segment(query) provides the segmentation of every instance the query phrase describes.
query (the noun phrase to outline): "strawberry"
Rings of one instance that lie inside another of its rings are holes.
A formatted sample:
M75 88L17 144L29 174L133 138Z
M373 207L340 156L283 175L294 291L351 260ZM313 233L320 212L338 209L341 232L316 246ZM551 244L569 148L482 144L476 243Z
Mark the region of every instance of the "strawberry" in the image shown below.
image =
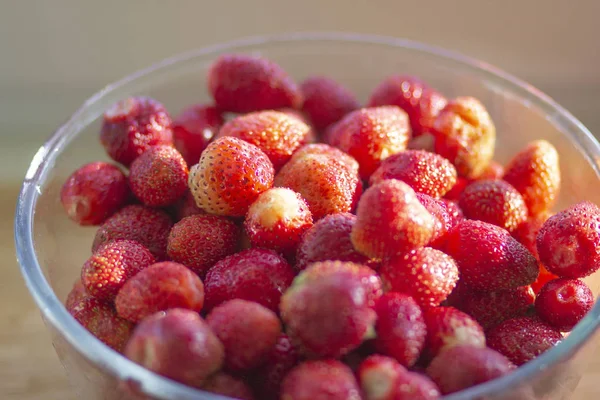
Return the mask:
M309 118L312 124L317 130L321 131L339 120L347 114L359 108L359 104L353 93L348 89L336 81L330 78L322 76L314 76L308 78L301 83L300 88L304 98L302 110Z
M377 314L375 348L381 353L392 357L405 367L410 367L415 363L424 347L426 338L426 326L421 309L411 296L393 292L384 294L376 303L375 310Z
M502 180L478 180L466 186L461 195L459 201L459 205L466 218L476 220L487 222L501 227L511 232L527 220L528 212L523 198L516 189L506 182Z
M558 276L554 274L549 272L543 265L544 264L540 264L540 273L537 280L531 285L531 286L535 294L537 295L543 286L550 281L559 278Z
M430 131L436 117L445 106L447 102L445 97L416 77L399 75L394 75L387 78L374 90L368 103L369 107L388 105L394 105L400 107L408 114L413 132L416 136L421 135Z
M435 219L421 204L413 189L403 182L396 180L386 180L370 187L361 198L357 210L357 220L352 229L351 238L353 244L358 251L372 258L379 258L398 255L416 248L426 245L434 236Z
M444 351L456 346L464 345L484 348L486 343L483 329L473 318L453 307L436 307L424 311L424 318L427 328L427 336L426 347L428 356L434 357Z
M190 169L189 186L198 206L208 212L213 214L237 217L245 215L250 205L255 201L259 194L270 188L273 184L274 174L273 165L265 154L254 145L232 137L222 137L211 143L201 155L199 163Z
M170 116L164 106L156 100L146 97L130 97L113 104L104 114L100 136L100 140L108 155L114 160L128 167L139 155L154 146L173 144L172 123Z
M444 158L436 154L421 150L406 150L386 158L375 172L371 175L370 182L371 185L378 183L386 179L397 179L406 183L410 186L418 193L426 194L435 198L439 198L443 196L455 185L457 176L456 170L452 164Z
M64 209L70 219L83 226L99 225L125 205L130 195L127 179L121 170L117 166L103 162L94 162L83 166L70 175L61 188L60 199Z
M494 154L496 135L495 127L486 109L477 99L470 97L459 97L449 101L445 107L440 111L433 124L432 132L435 137L435 152L451 161L456 168L459 175L469 179L477 178L485 171L492 159Z
M547 350L559 343L563 338L562 334L536 317L520 317L507 320L487 332L487 342L489 347L501 353L517 366L524 364L533 359Z
M496 161L492 160L478 178L480 180L498 180L503 178L505 172L504 166Z
M471 180L465 178L458 175L455 185L448 191L444 197L449 200L454 201L459 201L463 191L471 182Z
M221 111L217 108L211 105L195 104L184 109L173 122L173 140L175 148L181 153L188 166L195 165L199 160L201 154L218 132L224 121Z
M368 357L360 364L357 374L357 376L366 400L395 400L394 396L396 391L396 383L400 375L408 371L393 358L376 354Z
M68 294L65 300L65 308L68 310L72 309L76 305L83 300L91 296L88 294L86 289L82 282L81 278L79 276L74 283L71 290Z
M538 315L547 323L553 327L563 332L568 332L586 315L593 306L594 302L594 295L588 286L582 281L578 279L567 279L563 278L550 281L543 286L538 295L535 302L535 308Z
M547 211L553 206L557 198L561 181L558 152L550 143L544 140L537 140L529 144L514 157L507 166L503 179L509 183L519 191L522 195L531 215L536 215L542 212Z
M158 262L144 269L129 279L119 291L115 299L115 304L118 315L123 318L136 323L148 316L157 312L177 308L183 308L198 311L202 309L204 298L204 289L203 284L199 277L183 265L173 262Z
M239 116L226 123L221 129L217 137L231 136L243 140L256 146L268 156L275 169L279 170L291 157L294 152L309 141L310 127L299 119L278 111L267 110L254 112Z
M95 253L103 244L116 240L130 240L138 242L148 249L159 260L165 259L166 255L167 241L168 236L173 223L168 214L160 210L141 205L130 205L125 207L106 220L100 227L96 233L91 250Z
M412 296L415 301L423 308L434 307L438 305L447 298L454 288L458 279L458 267L452 258L441 251L429 247L425 247L410 251L400 256L385 260L379 271L385 290L404 293Z
M515 367L508 359L501 354L489 348L476 347L462 345L464 346L456 346L439 354L431 363L427 369L427 374L438 386L443 394L450 394L500 377L513 371Z
M208 269L227 256L233 254L237 250L240 238L240 228L233 222L223 217L213 215L200 214L187 217L176 223L169 233L167 245L167 253L171 260L182 264L201 276L205 275Z
M264 365L255 372L254 377L254 384L260 399L278 400L280 398L281 384L284 378L290 370L298 364L298 355L296 350L293 346L289 337L285 334L281 334L277 340L276 344L272 349Z
M464 219L462 212L456 203L443 199L436 199L423 193L417 193L416 195L420 202L434 218L435 222L433 236L429 243L430 246L443 251L449 233L460 221Z
M313 224L312 215L305 200L298 193L286 188L272 188L262 193L250 207L246 216L244 224L245 230L253 247L263 247L287 254L294 254L302 236Z
M449 234L445 249L447 253L457 262L462 280L474 290L491 291L514 288L531 284L536 280L539 273L539 266L534 256L522 245L518 242L504 229L482 221L464 220L457 225Z
M218 372L211 376L202 386L202 390L211 393L241 400L254 400L254 396L250 387L242 380L222 372Z
M117 293L127 280L156 261L151 252L139 243L128 240L117 240L108 243L99 248L85 263L82 269L81 276L81 281L90 295L104 301L112 301L116 297Z
M292 369L285 378L282 385L282 394L281 398L287 400L332 400L340 399L349 400L361 400L361 393L351 369L339 361L330 359L316 361L307 361Z
M354 159L341 151L323 144L315 144L302 147L279 172L275 178L275 186L288 188L300 194L307 203L315 221L320 219L329 214L352 211L362 191L362 184L358 175L358 165Z
M261 365L266 359L275 345L281 332L281 323L275 313L259 304L239 299L227 301L216 307L209 314L206 320L209 326L223 344L225 351L225 366L233 371L247 370Z
M529 217L526 221L520 224L512 233L513 237L526 247L538 260L539 258L536 243L536 239L539 231L545 222L551 215L549 212L542 212L542 213Z
M278 64L264 58L251 56L243 54L223 54L211 66L208 73L208 88L214 99L216 106L225 111L241 113L263 110L289 107L294 108L299 108L303 102L302 95L298 87L285 71Z
M211 375L220 370L224 359L224 350L222 344L203 319L194 311L182 309L172 309L165 312L161 311L144 319L136 328L124 351L126 357L151 371L176 381L195 387L201 387Z
M579 278L588 276L600 268L600 208L589 202L585 201L574 205L550 217L543 225L539 231L536 241L539 256L541 261L548 271L561 277L572 278Z
M264 306L275 312L278 312L281 295L291 284L294 278L294 271L284 258L270 250L257 248L245 250L227 257L216 263L208 272L204 281L206 295L205 308L209 310L226 301L237 298L255 302Z
M328 215L317 222L309 229L305 233L302 237L297 251L295 268L300 271L305 269L309 265L315 262L333 260L344 261L367 265L373 267L377 267L377 262L356 251L353 246L350 237L351 231L356 221L356 216L349 213L338 213Z
M188 168L186 162L178 151L172 147L168 146L157 146L151 148L142 154L133 161L130 168L129 182L132 191L141 202L149 206L158 207L168 206L174 203L179 199L187 192Z
M185 195L177 202L172 206L171 211L175 222L179 222L184 218L190 216L200 214L206 214L206 212L197 206L194 197L191 192L187 190Z
M495 291L470 291L464 295L461 303L458 307L478 321L485 330L490 329L508 319L524 315L531 309L535 301L535 294L530 286L519 287Z
M349 113L332 127L328 137L329 143L354 157L360 165L360 175L362 179L368 179L384 159L394 154L405 150L411 133L407 114L399 108L394 106L381 106L383 107L363 108Z

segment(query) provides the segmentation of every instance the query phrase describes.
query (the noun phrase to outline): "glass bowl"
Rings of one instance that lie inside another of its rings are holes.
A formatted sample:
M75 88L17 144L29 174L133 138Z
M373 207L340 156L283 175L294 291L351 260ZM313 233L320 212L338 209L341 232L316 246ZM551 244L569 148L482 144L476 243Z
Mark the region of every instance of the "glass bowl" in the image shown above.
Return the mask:
M141 94L158 98L174 115L191 103L210 101L205 82L206 71L213 60L222 53L240 52L264 56L280 64L298 81L313 74L330 75L351 88L364 103L372 89L387 75L402 73L417 75L450 97L468 95L477 97L486 105L496 124L498 135L496 159L504 163L529 141L542 138L549 140L560 150L563 184L557 210L584 199L600 204L600 192L593 189L599 182L600 146L588 130L567 111L533 87L487 64L441 49L401 39L349 34L302 33L279 36L252 38L206 48L167 59L106 87L88 100L37 152L26 175L16 209L15 232L17 253L23 276L51 334L54 346L79 397L90 400L141 398L164 399L224 399L179 384L159 376L131 362L101 343L76 322L63 307L63 302L90 251L94 228L80 228L67 219L59 200L59 190L67 176L84 163L107 159L98 141L99 121L104 110L114 102L127 96ZM597 303L592 310L562 343L509 375L447 397L451 399L500 398L512 399L525 393L529 399L560 399L569 396L584 371L595 347L595 333L600 323L600 307ZM593 278L588 281L596 295L600 286Z

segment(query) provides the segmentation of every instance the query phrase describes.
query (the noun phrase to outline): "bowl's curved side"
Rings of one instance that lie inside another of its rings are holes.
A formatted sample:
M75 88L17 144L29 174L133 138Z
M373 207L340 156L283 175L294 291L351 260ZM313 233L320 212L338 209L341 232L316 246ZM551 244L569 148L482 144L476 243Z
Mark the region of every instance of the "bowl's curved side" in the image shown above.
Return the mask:
M26 174L18 200L15 221L15 241L18 259L26 284L45 319L65 337L66 341L85 357L108 373L122 380L133 380L141 383L143 392L158 398L203 399L224 399L223 397L203 393L159 376L126 359L103 344L90 334L70 316L51 288L40 266L34 247L33 228L36 204L56 160L64 149L77 135L81 129L100 116L104 109L117 100L121 94L139 91L151 84L149 76L154 80L173 68L184 70L191 67L195 60L225 52L233 52L275 43L292 45L301 42L360 43L406 49L447 62L496 84L540 109L557 129L568 134L598 175L600 172L600 145L582 123L549 97L526 83L488 64L442 49L407 40L378 36L343 33L294 33L285 35L254 37L204 48L164 60L150 67L137 72L105 88L88 99L82 106L37 152ZM448 397L448 399L468 399L502 392L507 387L516 387L525 383L539 371L567 359L593 335L600 325L600 304L596 304L584 319L562 343L520 368L517 372Z

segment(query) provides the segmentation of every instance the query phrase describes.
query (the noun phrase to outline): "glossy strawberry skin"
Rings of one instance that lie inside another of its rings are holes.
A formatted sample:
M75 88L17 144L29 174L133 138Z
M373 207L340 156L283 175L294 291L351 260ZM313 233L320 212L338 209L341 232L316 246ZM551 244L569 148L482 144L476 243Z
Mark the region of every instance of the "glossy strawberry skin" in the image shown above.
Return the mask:
M548 324L563 332L569 332L587 314L594 304L594 295L588 286L582 281L578 279L563 279L551 280L543 286L536 299L535 308L538 315Z
M211 105L199 104L195 104L184 109L173 121L173 140L175 148L180 152L186 162L190 167L198 162L201 154L218 132L224 121L221 111L218 108Z
M300 86L304 99L302 110L309 118L312 124L317 130L321 131L342 118L350 112L359 108L359 102L351 91L333 79L323 76L314 76L308 78L302 82Z

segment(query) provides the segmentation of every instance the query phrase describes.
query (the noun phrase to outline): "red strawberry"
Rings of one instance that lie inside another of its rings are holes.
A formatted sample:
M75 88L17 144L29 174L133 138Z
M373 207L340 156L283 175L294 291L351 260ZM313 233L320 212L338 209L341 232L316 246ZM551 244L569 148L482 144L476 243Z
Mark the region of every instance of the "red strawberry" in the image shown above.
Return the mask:
M582 281L578 279L563 279L551 280L543 286L536 299L535 308L538 315L548 324L563 332L568 332L586 315L593 306L594 302L594 295L588 286Z
M173 204L187 192L188 168L186 162L178 151L172 147L168 146L157 146L151 148L135 159L131 165L129 179L131 190L140 201L148 206L161 207Z
M471 182L472 181L463 177L459 176L454 186L446 193L445 198L446 199L453 201L459 201L460 198L464 190Z
M536 239L539 231L545 222L551 215L549 212L542 212L542 213L529 217L526 221L520 224L512 233L513 237L526 247L538 260L539 258L536 243Z
M309 356L325 358L330 357L340 357L358 347L368 335L372 332L375 321L375 313L371 307L364 280L360 275L348 273L346 269L327 268L324 272L314 273L315 277L311 277L311 270L325 263L316 263L298 275L293 284L284 294L281 299L280 309L282 318L287 327L287 331L299 351Z
M115 300L116 309L119 316L133 322L137 322L154 313L175 308L183 308L198 311L202 309L204 298L204 289L203 284L199 277L183 265L173 262L160 262L147 267L128 280L119 291Z
M171 260L183 264L199 275L204 276L208 269L227 256L233 254L237 250L240 238L240 228L233 222L223 217L203 214L197 214L183 219L174 225L169 234L167 246L167 253Z
M543 322L539 318L533 317L520 317L505 321L488 332L487 333L487 342L489 347L506 356L510 361L519 366L528 362L560 342L563 338L561 333Z
M400 107L408 114L412 129L415 135L420 135L430 131L433 125L435 118L445 106L448 101L441 94L427 85L418 78L410 76L395 75L387 78L374 90L368 103L369 107L388 105L395 105Z
M184 218L190 216L200 214L206 214L206 212L197 206L194 197L190 191L188 190L184 196L176 203L175 203L171 209L171 213L175 221L178 222Z
M179 309L172 309L165 312L159 312L144 319L136 328L124 352L127 358L158 374L182 383L195 387L201 387L208 377L219 371L223 363L224 355L223 346L204 320L194 311Z
M97 299L91 297L87 297L77 302L73 302L70 307L67 307L67 311L86 329L93 335L101 341L116 351L122 352L131 335L133 324L125 319L120 318L111 306Z
M443 250L449 233L458 223L464 219L462 212L458 206L453 202L442 199L434 199L433 197L420 193L416 194L420 202L434 218L435 222L433 236L429 244L432 247Z
M492 159L494 154L496 135L495 127L486 109L477 99L470 97L459 97L449 101L436 118L434 123L432 132L436 138L435 143L435 151L452 162L456 168L459 175L469 179L477 178L485 171Z
M354 159L341 151L323 144L306 145L299 150L279 172L275 178L275 187L286 187L293 190L301 195L307 203L315 221L329 214L344 212L349 212L353 210L362 191L362 184L358 175L358 165Z
M222 137L211 143L202 154L199 163L190 169L189 186L198 206L208 212L214 214L228 216L244 216L250 206L260 194L272 186L274 177L273 165L265 154L254 145L232 137Z
M370 187L361 198L357 210L357 219L351 234L351 240L357 250L366 255L373 258L379 258L397 255L425 245L433 238L435 224L435 219L420 203L414 191L406 184L397 180L387 180Z
M104 222L97 231L94 240L92 248L93 252L97 251L103 244L116 240L130 240L138 242L151 251L153 255L158 259L162 259L166 258L167 239L173 223L168 214L160 210L141 205L131 205L125 207Z
M439 389L435 383L428 377L419 373L407 371L399 375L395 385L395 395L394 400L435 400L441 397Z
M388 157L405 149L411 133L407 114L399 108L394 106L381 106L383 107L365 108L354 111L348 114L331 128L328 139L330 144L349 154L357 160L360 166L360 178L367 179L378 168L381 162Z
M74 283L70 292L69 292L65 301L65 308L68 310L72 309L76 305L83 300L91 296L88 294L86 289L82 282L79 276Z
M549 272L543 265L544 264L540 264L540 273L537 280L531 285L532 288L535 294L537 295L543 286L548 282L555 279L559 278L558 276L554 274Z
M275 313L259 304L239 299L234 299L226 302L214 308L207 317L207 323L219 339L223 343L225 351L225 365L228 369L236 371L245 370L260 366L267 359L281 332L281 323Z
M224 121L220 110L214 106L201 104L197 104L185 108L177 118L173 122L173 141L176 148L181 154L189 166L195 165L198 161L201 154L219 130Z
M337 360L327 359L326 360L310 361L305 362L292 369L285 378L282 385L282 399L291 400L334 400L338 399L351 400L361 400L361 393L351 369Z
M513 371L515 367L508 359L501 354L489 348L485 348L469 346L456 346L439 354L431 363L427 369L427 373L438 386L443 394L450 394L500 377Z
M410 367L415 363L424 347L426 338L426 326L421 309L411 296L393 292L384 294L377 302L375 308L377 319L375 327L377 335L375 342L375 346L379 352L394 358L403 366Z
M485 330L490 329L506 320L526 314L532 307L535 301L535 294L530 286L524 286L515 288L495 291L486 291L480 292L474 291L470 291L464 295L462 301L458 307L478 321Z
M554 215L547 220L539 231L536 242L540 260L548 271L561 277L572 278L579 278L588 276L600 268L600 208L589 202L580 202Z
M173 142L170 117L164 106L156 100L146 97L131 97L120 101L111 106L104 114L100 137L101 142L110 157L123 165L128 166L140 155L153 146L166 145L172 145Z
M119 168L111 164L103 162L94 162L83 166L73 173L62 186L60 197L63 207L69 218L83 226L100 224L122 207L130 196L130 192L126 177Z
M204 281L206 295L205 308L209 310L225 301L237 298L255 302L277 313L281 296L291 284L294 278L294 271L286 260L273 251L265 249L248 249L232 255L221 260L209 270Z
M504 229L482 221L464 220L457 225L449 234L445 250L458 263L461 279L474 290L490 291L514 288L531 284L536 280L539 273L538 263L533 255Z
M212 376L202 385L202 390L222 396L228 396L226 397L242 400L254 400L254 396L250 387L242 380L222 372L218 372Z
M291 157L296 150L309 141L310 127L299 119L288 115L282 112L269 110L254 112L239 116L228 122L223 126L219 132L218 137L230 136L238 138L256 146L268 156L274 166L275 170L279 170Z
M323 130L332 124L338 121L347 114L352 111L359 108L359 104L353 93L345 87L336 81L330 78L322 76L314 76L303 81L300 86L304 99L302 110L308 116L314 127L318 130Z
M240 54L226 54L219 57L212 65L208 73L208 87L218 107L226 111L242 113L253 111L290 107L299 109L303 100L299 88L283 69L275 63L264 58Z
M297 251L295 268L298 270L303 270L309 265L315 262L333 260L352 262L369 266L376 267L377 263L355 250L350 239L351 230L355 223L356 219L355 215L348 213L339 213L329 215L320 220L307 230L303 236Z
M256 371L256 376L254 376L254 381L260 399L278 400L280 398L281 384L284 378L292 368L298 364L298 355L288 336L282 333L278 339L276 344L269 355L265 364Z
M395 400L396 382L401 374L404 374L408 371L394 359L390 357L379 355L372 355L365 359L360 365L357 374L357 376L366 400Z
M544 140L538 140L531 143L515 156L507 166L503 179L516 188L522 195L531 215L535 215L548 210L553 206L557 198L561 181L558 152L550 143Z
M426 194L435 198L439 198L443 196L455 185L457 176L455 167L446 159L436 154L421 150L407 150L402 152L395 154L385 159L377 170L371 175L370 182L371 185L378 183L386 179L397 179L406 183L410 186L418 193Z
M286 254L294 254L303 234L313 225L312 215L305 200L298 193L286 188L272 188L262 193L250 207L245 219L244 226L252 246L267 248Z
M523 198L516 189L506 182L501 180L478 180L468 185L463 191L459 201L459 205L466 218L487 222L501 227L511 232L527 220L528 212Z
M113 301L120 288L124 285L127 280L156 261L151 252L139 243L128 240L117 240L108 243L99 248L85 263L82 269L81 275L81 279L88 293L97 298L104 301Z
M412 296L419 305L425 308L437 306L448 297L454 288L458 279L458 267L451 257L440 251L427 247L416 249L397 257L384 261L379 271L384 287L388 291L401 292Z
M468 315L452 307L437 307L429 309L424 312L424 317L427 328L427 335L426 348L429 356L434 357L444 351L456 346L465 345L484 348L486 343L483 329L475 320Z
M496 180L501 179L504 175L505 171L503 165L493 160L488 164L488 165L483 172L478 178L480 180Z

